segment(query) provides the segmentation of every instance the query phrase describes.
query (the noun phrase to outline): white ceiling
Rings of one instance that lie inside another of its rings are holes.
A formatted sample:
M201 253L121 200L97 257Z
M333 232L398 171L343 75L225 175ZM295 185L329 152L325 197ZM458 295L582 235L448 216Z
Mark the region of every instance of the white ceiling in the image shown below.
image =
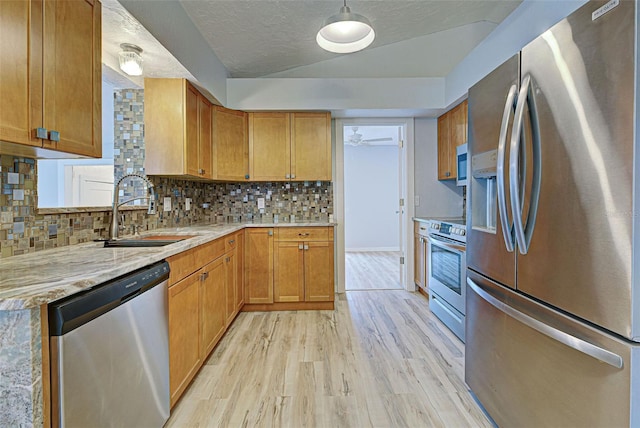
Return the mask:
M163 1L179 2L232 77L443 77L454 67L510 13L520 4L521 0L361 0L348 3L352 10L369 18L376 31L376 39L370 48L354 54L342 55L325 52L315 44L315 35L323 20L339 10L341 1L328 0L145 0L151 3ZM109 72L109 68L119 72L117 58L120 43L135 43L144 50L144 77L183 77L198 83L188 70L165 48L116 0L103 0L103 61L107 68L107 79L118 80L118 75ZM142 78L129 78L137 86L142 86Z
M315 41L316 34L325 19L338 12L342 2L334 0L179 0L184 9L229 72L232 77L261 77L345 56L327 52L318 47ZM350 58L365 55L367 51L447 30L458 29L464 30L462 35L450 33L448 38L434 40L431 49L434 53L427 58L419 51L413 50L414 55L408 58L420 63L433 64L445 63L446 67L434 67L416 71L420 77L441 77L453 68L451 56L459 61L499 23L520 4L521 0L362 0L347 2L352 11L366 16L371 22L376 32L376 39L366 51L346 56ZM388 58L389 49L379 51L384 57L379 61L372 61L370 57L365 67L360 67L364 73L375 74L376 67L388 74L392 68ZM482 31L471 31L463 27L484 23Z

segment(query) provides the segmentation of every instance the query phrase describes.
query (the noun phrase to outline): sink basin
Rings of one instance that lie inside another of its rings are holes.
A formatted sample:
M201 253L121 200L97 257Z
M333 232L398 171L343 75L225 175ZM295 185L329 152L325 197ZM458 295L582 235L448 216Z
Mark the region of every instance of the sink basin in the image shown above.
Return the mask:
M127 239L104 241L104 247L156 247L164 246L190 238L194 236L180 235L150 235L148 236L144 236L133 239Z

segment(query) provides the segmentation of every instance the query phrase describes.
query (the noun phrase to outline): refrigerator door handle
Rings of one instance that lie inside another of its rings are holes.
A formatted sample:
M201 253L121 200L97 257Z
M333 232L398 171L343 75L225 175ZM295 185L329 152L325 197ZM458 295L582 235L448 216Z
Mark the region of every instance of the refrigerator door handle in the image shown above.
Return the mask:
M520 253L524 255L528 252L535 225L539 201L541 181L541 150L537 112L534 98L532 91L533 86L531 76L527 74L523 79L517 103L512 131L510 148L509 177L511 204L515 234ZM530 114L532 138L533 160L533 175L530 206L526 226L523 222L523 205L521 197L521 186L519 174L520 170L520 150L521 138L523 127L525 102L528 106Z
M497 158L497 194L499 211L501 224L505 245L508 252L514 252L512 227L509 223L505 193L505 183L504 168L507 134L509 121L513 108L517 91L517 87L515 84L510 87L505 104L500 131Z
M500 311L533 329L569 347L619 369L623 368L623 358L612 352L546 324L526 314L521 312L496 298L482 288L471 279L467 277L467 283L472 290L480 297Z

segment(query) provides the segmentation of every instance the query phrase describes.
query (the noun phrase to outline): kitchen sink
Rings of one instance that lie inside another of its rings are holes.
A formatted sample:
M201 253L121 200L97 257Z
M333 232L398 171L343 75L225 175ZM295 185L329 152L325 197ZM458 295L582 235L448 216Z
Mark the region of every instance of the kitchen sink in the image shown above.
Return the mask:
M104 242L104 247L132 247L136 248L143 247L159 247L168 245L193 237L190 235L150 235L148 236L143 236L129 239L109 240Z

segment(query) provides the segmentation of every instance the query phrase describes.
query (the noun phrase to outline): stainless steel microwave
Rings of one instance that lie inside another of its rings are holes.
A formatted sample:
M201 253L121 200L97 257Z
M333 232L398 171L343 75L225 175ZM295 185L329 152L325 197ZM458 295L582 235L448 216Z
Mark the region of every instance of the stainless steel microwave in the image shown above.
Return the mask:
M457 147L456 150L457 178L456 181L457 186L466 186L467 184L468 171L467 152L467 145L466 143Z

